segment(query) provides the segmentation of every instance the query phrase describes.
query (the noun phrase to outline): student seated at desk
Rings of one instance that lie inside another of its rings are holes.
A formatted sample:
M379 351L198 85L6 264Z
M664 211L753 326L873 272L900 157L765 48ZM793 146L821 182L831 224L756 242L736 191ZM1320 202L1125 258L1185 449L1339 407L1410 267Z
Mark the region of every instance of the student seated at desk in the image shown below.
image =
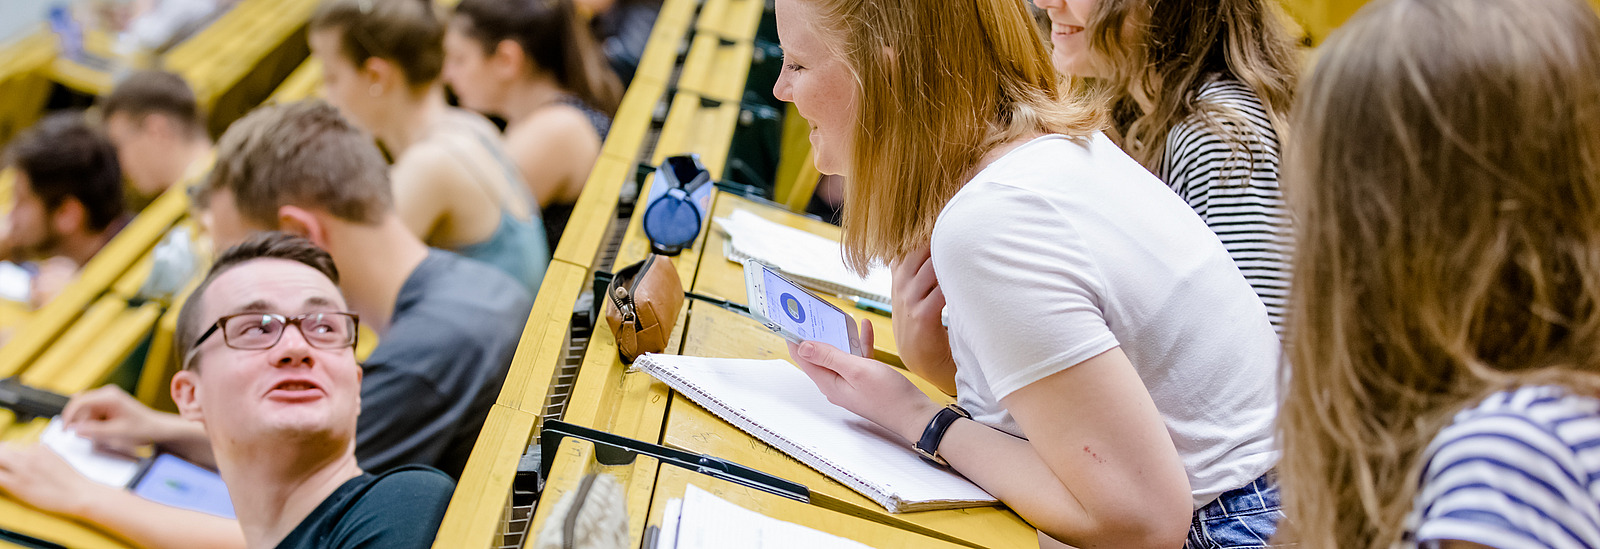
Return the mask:
M842 239L848 263L858 270L878 261L903 263L931 242L931 259L949 307L949 336L898 342L941 350L947 359L918 361L905 354L907 368L957 396L961 409L939 407L891 366L811 341L791 348L791 356L832 401L917 443L1005 503L1041 531L1041 544L1104 547L1247 547L1270 537L1281 514L1272 470L1278 459L1273 430L1279 343L1265 309L1217 237L1187 204L1102 133L1097 109L1069 100L1021 1L930 2L916 0L777 0L777 25L786 59L774 95L793 103L810 124L817 169L848 178ZM904 320L938 327L938 312Z
M353 122L371 133L395 159L392 174L395 208L404 225L430 245L499 267L523 284L529 294L536 293L552 255L537 208L515 165L503 148L496 127L480 115L447 105L439 78L442 68L444 26L432 10L432 3L424 0L327 0L319 6L310 23L309 43L314 56L322 64L325 96Z
M42 306L63 289L83 266L130 221L123 204L122 175L115 149L103 134L89 124L81 113L70 112L50 115L22 134L9 148L6 164L15 168L16 177L12 190L12 208L4 241L5 260L20 261L40 260L40 270L34 278L30 301L34 307Z
M1309 549L1432 548L1600 548L1600 190L1600 17L1581 0L1389 0L1370 3L1330 37L1300 94L1285 172L1297 218L1297 249L1288 345L1292 359L1281 418L1286 536L1277 541Z
M1275 327L1281 327L1287 300L1292 239L1286 205L1278 183L1280 135L1284 130L1300 59L1275 0L1033 0L1051 19L1052 59L1057 69L1109 102L1119 144L1183 198L1219 236L1244 275L1267 306Z
M531 307L531 299L514 280L487 265L426 246L405 228L392 210L382 157L368 139L320 100L261 108L234 124L219 142L218 162L196 200L211 217L211 234L219 247L242 241L256 231L281 230L305 237L327 250L343 275L341 286L352 308L381 338L366 364L356 454L365 469L381 471L407 464L429 464L453 476L460 475L491 405L497 397ZM193 424L144 408L115 388L106 388L76 398L65 418L81 435L120 447L147 444L193 444L202 434Z
M173 396L184 419L200 425L238 516L237 522L149 503L129 492L87 480L42 445L27 449L0 447L0 489L44 510L70 515L98 525L144 547L211 547L240 545L255 548L429 547L453 492L450 477L427 466L409 466L371 474L359 467L354 451L364 372L354 357L358 318L345 307L332 257L308 241L279 234L261 233L223 253L179 314L176 346L184 366L172 381ZM143 509L149 514L129 515L129 509Z
M615 74L608 70L587 29L577 20L571 0L465 0L456 7L444 41L445 51L444 76L466 107L506 118L505 145L538 200L550 247L553 251L598 157L623 92Z
M212 144L194 94L183 78L173 73L158 71L140 71L125 77L99 105L106 133L116 147L120 165L130 186L128 204L129 211L140 211L170 187L196 175L191 171L204 168L203 160L211 152Z

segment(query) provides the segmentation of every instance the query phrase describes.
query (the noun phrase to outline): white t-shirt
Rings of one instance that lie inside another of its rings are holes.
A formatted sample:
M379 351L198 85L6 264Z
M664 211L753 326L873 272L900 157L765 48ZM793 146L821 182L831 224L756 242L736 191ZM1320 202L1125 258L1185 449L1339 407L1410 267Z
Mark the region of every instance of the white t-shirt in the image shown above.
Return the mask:
M947 300L959 402L981 422L1017 436L1026 436L1000 402L1001 397L1120 345L1147 387L1185 464L1197 509L1229 490L1244 486L1269 471L1279 459L1273 433L1280 345L1264 307L1218 238L1174 192L1099 132L1081 144L1061 135L1047 135L1018 147L984 169L950 200L938 218L932 238L933 265Z

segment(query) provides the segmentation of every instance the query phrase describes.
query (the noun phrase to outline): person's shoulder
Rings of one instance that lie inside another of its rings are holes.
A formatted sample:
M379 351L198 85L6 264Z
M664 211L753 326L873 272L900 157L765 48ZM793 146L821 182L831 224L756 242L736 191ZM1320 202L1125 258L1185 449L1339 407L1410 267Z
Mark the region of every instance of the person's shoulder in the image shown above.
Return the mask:
M587 139L598 139L598 134L586 113L576 106L565 104L555 104L537 111L508 129L507 134L507 142L516 149L523 149L538 146L547 147L554 144L571 143Z
M403 287L390 330L393 335L412 330L424 330L414 335L431 342L451 334L468 336L481 331L475 322L460 322L464 318L471 318L477 322L510 321L516 324L518 332L532 305L532 299L524 288L507 274L488 264L442 250L431 249L429 255Z
M395 468L376 475L370 483L362 499L373 497L384 499L395 498L404 500L437 498L442 495L446 500L453 491L455 484L452 478L438 469L423 465L408 465Z
M1492 394L1476 404L1456 413L1450 424L1441 430L1435 441L1435 445L1447 445L1457 441L1488 433L1503 437L1528 438L1551 438L1570 445L1580 445L1592 441L1582 439L1582 435L1566 430L1577 419L1600 419L1600 399L1575 393L1564 387L1552 385L1531 385ZM1594 442L1600 442L1600 433L1593 433Z

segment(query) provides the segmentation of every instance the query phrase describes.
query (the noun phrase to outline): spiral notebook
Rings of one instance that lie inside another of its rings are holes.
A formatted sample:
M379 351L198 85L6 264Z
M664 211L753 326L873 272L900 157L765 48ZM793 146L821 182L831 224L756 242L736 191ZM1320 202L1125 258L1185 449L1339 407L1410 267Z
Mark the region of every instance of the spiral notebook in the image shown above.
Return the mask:
M997 503L996 499L968 480L950 470L926 462L892 432L831 403L795 365L779 360L719 359L655 354L642 355L634 365L733 425L884 506L890 513L984 506Z
M859 276L845 266L839 242L771 221L744 210L735 210L729 217L715 218L715 222L729 237L725 244L724 254L729 260L741 263L750 258L772 266L802 285L818 290L838 294L854 295L884 303L890 303L892 276L886 267L875 266L866 277Z

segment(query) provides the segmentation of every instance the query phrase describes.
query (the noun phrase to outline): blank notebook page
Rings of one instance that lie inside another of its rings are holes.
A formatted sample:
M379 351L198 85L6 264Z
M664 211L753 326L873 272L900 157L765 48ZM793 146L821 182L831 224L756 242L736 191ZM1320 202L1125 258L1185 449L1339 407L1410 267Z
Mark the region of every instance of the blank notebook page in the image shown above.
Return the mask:
M706 549L870 549L870 547L848 539L770 517L729 502L691 484L687 486L684 496L681 500L672 500L664 517L663 540L657 547Z
M924 461L894 433L830 402L796 366L781 360L720 359L654 354L641 356L635 365L725 420L881 504L891 512L897 512L992 505L997 500L964 477Z

